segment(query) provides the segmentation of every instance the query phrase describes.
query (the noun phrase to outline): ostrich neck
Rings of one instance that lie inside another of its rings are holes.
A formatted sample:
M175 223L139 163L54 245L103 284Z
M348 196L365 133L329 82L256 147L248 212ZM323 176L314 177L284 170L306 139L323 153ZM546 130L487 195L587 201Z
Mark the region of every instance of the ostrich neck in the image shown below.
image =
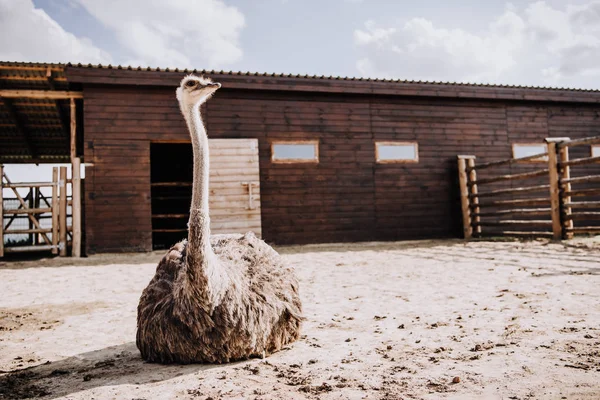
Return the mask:
M212 248L210 244L210 225L208 200L209 194L208 186L209 182L209 154L208 139L200 113L200 106L196 104L187 110L186 119L190 133L193 151L193 188L190 212L187 255L188 272L194 280L203 278L207 279L208 273L207 269L212 253ZM199 283L208 285L208 281Z

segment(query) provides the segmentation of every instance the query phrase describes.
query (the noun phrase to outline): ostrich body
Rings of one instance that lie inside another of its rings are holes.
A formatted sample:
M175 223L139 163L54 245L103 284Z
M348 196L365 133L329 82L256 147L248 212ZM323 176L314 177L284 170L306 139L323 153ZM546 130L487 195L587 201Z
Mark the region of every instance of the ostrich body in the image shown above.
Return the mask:
M298 283L293 271L285 265L277 252L251 232L244 235L218 235L211 238L208 204L209 158L208 140L200 114L200 107L221 85L208 79L187 75L176 92L180 107L190 132L194 155L193 190L190 212L188 239L174 245L158 264L155 275L142 293L138 307L136 344L144 359L151 362L170 363L220 363L268 355L279 350L299 337L302 315L302 308L298 290Z

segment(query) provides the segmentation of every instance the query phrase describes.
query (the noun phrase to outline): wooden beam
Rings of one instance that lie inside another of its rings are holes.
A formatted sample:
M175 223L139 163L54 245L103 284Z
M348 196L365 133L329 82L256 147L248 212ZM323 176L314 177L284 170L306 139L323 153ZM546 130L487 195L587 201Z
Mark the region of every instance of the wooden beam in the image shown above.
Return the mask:
M62 129L67 138L69 134L69 129L65 122L66 121L66 117L60 105L59 100L54 100L54 104L56 109L58 118L59 118ZM55 81L58 79L53 76L53 70L49 66L46 72L46 79L49 86L52 91L56 90Z
M560 177L559 182L562 186L564 191L560 193L562 209L562 215L568 217L570 216L572 211L571 208L564 205L572 202L571 197L567 193L571 192L570 173L570 167L566 164L569 160L569 147L566 146L562 147L558 147L558 157L561 167L558 172ZM572 239L573 235L569 230L573 228L574 226L573 220L569 218L563 218L563 225L566 230L563 235L565 239Z
M72 257L81 257L81 180L80 173L81 163L79 158L75 157L72 164L72 242Z
M76 112L76 108L75 101L72 97L70 100L70 154L71 162L73 163L76 157L76 141L77 135Z
M554 239L558 240L562 239L562 228L560 210L560 202L559 179L558 170L557 147L555 142L547 142L548 164L548 171L550 183L550 193L551 213L553 237Z
M66 182L67 178L67 174L66 167L60 167L60 171L59 186L60 190L59 195L59 230L60 242L59 246L60 250L59 254L63 257L67 255L67 184Z
M3 203L3 166L4 165L0 164L0 257L4 257L4 237L3 233L4 229L3 218L4 218L3 213L3 208L4 210Z
M468 177L468 184L471 183L469 195L474 196L471 201L472 205L476 207L473 208L474 214L479 214L480 212L478 195L477 176L475 168L475 158L467 159ZM473 217L471 222L478 224L482 219L478 216ZM475 228L475 233L480 234L482 233L481 225L477 225Z
M469 239L472 238L473 230L471 224L471 211L469 205L469 193L467 184L466 161L464 157L458 156L458 166L459 178L460 192L462 213L463 223L463 234L465 239Z
M18 133L23 139L25 143L31 157L36 158L37 154L27 131L24 127L22 122L16 110L13 105L12 100L6 98L2 98L3 102L6 109L10 117L14 122L15 127Z
M53 167L52 177L52 181L54 184L52 187L52 231L51 235L52 243L52 254L57 255L58 253L58 245L59 237L58 239L59 223L58 219L59 217L58 182L58 167Z
M57 91L35 90L0 90L0 97L5 98L21 98L44 99L79 99L83 98L83 93L74 91Z
M27 71L43 71L49 68L56 71L60 71L64 70L64 67L60 66L53 66L49 67L45 66L26 66L17 64L15 65L0 65L0 70L4 70Z

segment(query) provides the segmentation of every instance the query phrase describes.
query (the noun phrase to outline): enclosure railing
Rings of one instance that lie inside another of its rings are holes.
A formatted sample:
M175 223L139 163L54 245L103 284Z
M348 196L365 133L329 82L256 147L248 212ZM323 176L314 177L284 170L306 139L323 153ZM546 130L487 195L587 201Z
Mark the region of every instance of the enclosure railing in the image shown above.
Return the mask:
M600 186L574 190L570 185L584 183L600 183L600 174L571 177L570 167L593 164L600 164L600 157L594 156L569 160L569 147L600 143L600 137L573 140L566 138L546 138L547 152L524 157L507 159L475 165L475 156L458 155L458 165L464 238L481 237L493 234L504 236L549 236L556 239L571 238L574 233L591 233L600 232L600 226L588 226L574 227L574 221L587 221L600 218L600 211L588 211L592 209L600 209L600 201L572 201L573 197L600 196ZM532 171L509 174L493 174L494 169L519 164L530 163L534 161L547 160L547 166L537 168ZM526 181L547 176L548 184L530 183L514 187L514 181ZM483 179L477 178L477 171L490 170L493 175ZM512 187L505 187L498 189L489 189L490 184L510 183ZM497 199L510 194L510 199ZM491 227L500 228L500 231L493 231Z
M600 144L600 136L581 139L563 141L556 143L556 150L558 154L557 166L560 209L560 226L562 238L571 239L575 233L583 233L587 234L600 233L600 225L594 226L576 226L576 223L589 223L595 220L600 220L600 168L591 172L583 171L585 175L572 177L573 173L578 176L582 171L578 170L583 166L600 165L600 156L594 156L593 153L588 157L569 160L569 149L587 145L593 145Z
M51 182L24 182L16 183L11 181L4 171L3 166L0 165L0 229L0 258L6 253L50 250L52 254L67 255L67 248L70 244L73 254L80 250L75 248L80 242L78 227L79 204L77 200L81 190L77 188L79 182L79 174L73 169L74 173L71 179L67 179L67 167L53 167ZM23 236L28 235L29 239L24 241L13 240L13 245L5 245L6 238ZM15 195L11 198L3 198L3 189L9 189ZM71 226L67 226L68 216L67 209L69 205L72 211ZM44 194L41 188L51 188L51 197ZM29 225L25 228L19 227L18 223L25 219ZM10 199L17 203L17 207L6 207ZM27 193L24 197L18 190L27 189ZM71 185L72 195L68 196L68 185ZM51 225L43 224L51 218Z

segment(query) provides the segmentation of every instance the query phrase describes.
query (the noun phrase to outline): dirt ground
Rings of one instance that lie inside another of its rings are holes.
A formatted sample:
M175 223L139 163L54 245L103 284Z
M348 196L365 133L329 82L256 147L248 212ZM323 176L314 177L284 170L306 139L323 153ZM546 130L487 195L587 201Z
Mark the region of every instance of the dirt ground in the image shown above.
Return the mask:
M136 308L140 293L152 276L162 252L132 255L101 255L79 260L59 259L0 263L0 400L36 397L74 399L479 399L600 399L600 238L568 243L431 241L283 247L278 248L300 277L306 319L301 340L270 357L225 365L159 365L142 362L135 344Z

